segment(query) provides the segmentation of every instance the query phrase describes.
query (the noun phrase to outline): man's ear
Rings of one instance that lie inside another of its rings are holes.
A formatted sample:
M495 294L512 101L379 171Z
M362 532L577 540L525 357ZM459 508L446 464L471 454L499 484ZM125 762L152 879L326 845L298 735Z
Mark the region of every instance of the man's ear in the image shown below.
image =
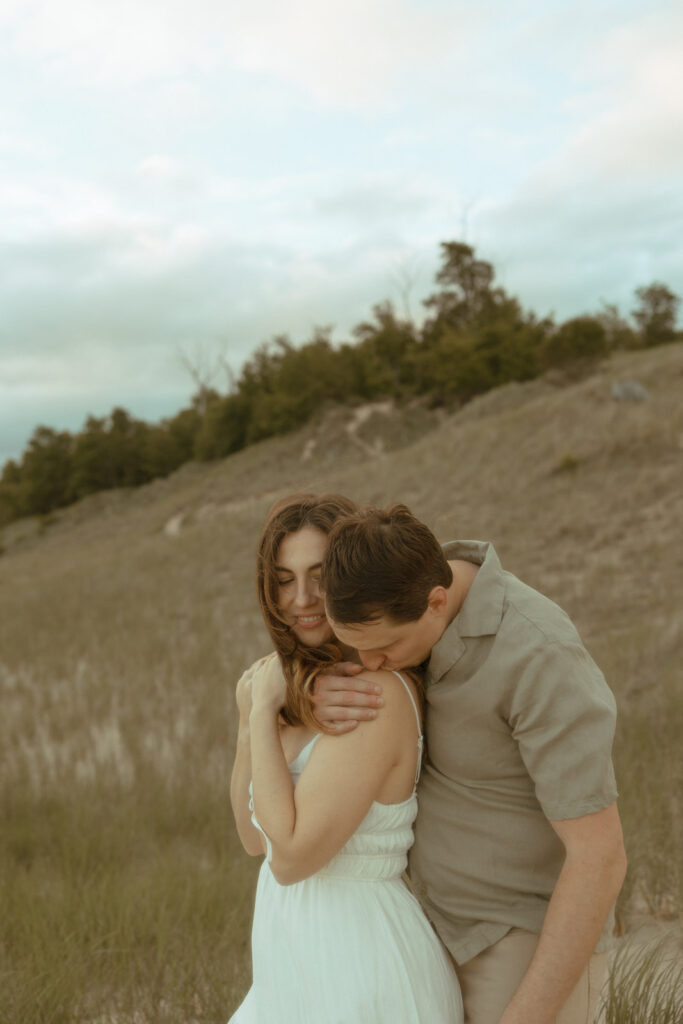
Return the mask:
M428 609L438 616L442 616L447 611L448 603L448 595L447 590L442 586L437 584L430 592L428 596Z

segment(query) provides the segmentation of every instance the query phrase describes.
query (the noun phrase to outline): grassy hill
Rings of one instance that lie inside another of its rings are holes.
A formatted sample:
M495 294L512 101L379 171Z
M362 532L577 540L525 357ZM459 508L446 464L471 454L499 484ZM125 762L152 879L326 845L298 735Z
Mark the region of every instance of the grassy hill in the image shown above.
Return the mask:
M298 489L341 491L363 503L405 502L441 536L492 539L505 566L561 604L572 617L618 697L620 720L615 753L630 867L617 918L623 931L644 914L666 921L680 917L683 696L683 544L683 345L616 355L589 375L576 379L548 378L498 389L451 414L417 405L400 411L389 404L325 411L302 431L256 445L218 464L186 466L173 476L135 491L101 493L46 519L14 522L0 533L0 795L3 826L0 847L0 1023L225 1021L248 983L248 935L255 864L240 851L229 816L228 783L234 743L233 692L241 670L268 648L253 587L254 545L267 509L277 496ZM637 378L650 395L645 401L618 401L611 396L612 383Z

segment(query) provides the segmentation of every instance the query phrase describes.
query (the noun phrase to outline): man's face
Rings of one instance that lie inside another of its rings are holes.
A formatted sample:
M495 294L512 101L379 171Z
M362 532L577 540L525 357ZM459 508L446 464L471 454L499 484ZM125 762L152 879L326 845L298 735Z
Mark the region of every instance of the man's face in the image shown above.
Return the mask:
M367 623L352 625L338 624L328 617L334 633L342 643L357 650L363 665L372 672L381 668L389 670L413 667L421 664L429 655L433 646L441 636L444 626L440 620L429 606L420 619L407 623L398 624L385 616Z

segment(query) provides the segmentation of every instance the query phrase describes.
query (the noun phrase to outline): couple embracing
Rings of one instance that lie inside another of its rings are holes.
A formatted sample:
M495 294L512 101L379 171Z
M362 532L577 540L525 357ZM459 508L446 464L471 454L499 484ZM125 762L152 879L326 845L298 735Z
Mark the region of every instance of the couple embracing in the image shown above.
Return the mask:
M342 495L305 495L285 497L272 508L259 540L257 571L259 601L276 651L247 670L238 683L239 730L230 797L241 841L249 854L265 856L257 886L252 936L253 985L229 1024L592 1024L605 971L605 944L626 867L611 757L616 712L612 694L568 618L555 604L503 570L491 544L469 541L441 544L405 506L361 509Z

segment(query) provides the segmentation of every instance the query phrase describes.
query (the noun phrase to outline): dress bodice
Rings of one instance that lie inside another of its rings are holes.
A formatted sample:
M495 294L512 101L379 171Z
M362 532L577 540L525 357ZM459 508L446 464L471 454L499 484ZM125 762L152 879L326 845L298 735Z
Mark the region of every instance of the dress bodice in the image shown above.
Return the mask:
M339 852L321 869L316 873L316 877L349 878L372 881L392 879L401 875L407 866L407 853L413 842L413 825L417 812L417 798L415 788L410 797L400 803L388 804L373 802L367 814L356 830ZM312 739L288 765L292 782L296 785L321 734L317 734ZM416 716L418 729L415 786L419 778L423 740L418 711L409 688L401 676L395 673L401 679L412 701ZM270 841L254 815L253 800L250 800L252 822L265 837L267 846L266 860L270 861L272 852Z
M317 874L322 877L344 877L373 881L398 877L407 867L407 853L413 842L413 825L417 812L417 798L414 790L407 800L394 804L383 804L375 801L359 826L343 847ZM312 740L288 766L295 786L315 745L321 734L317 734Z

